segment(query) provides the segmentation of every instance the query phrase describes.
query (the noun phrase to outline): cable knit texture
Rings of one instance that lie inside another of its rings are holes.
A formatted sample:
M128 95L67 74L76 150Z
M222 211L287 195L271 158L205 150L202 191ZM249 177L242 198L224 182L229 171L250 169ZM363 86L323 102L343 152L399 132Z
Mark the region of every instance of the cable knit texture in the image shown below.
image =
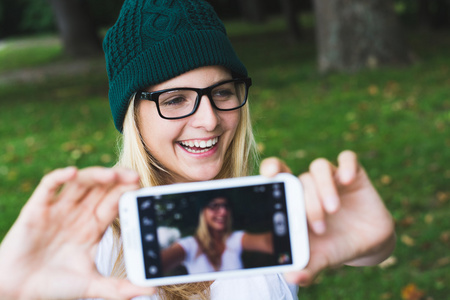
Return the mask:
M117 22L107 33L103 43L109 81L109 101L116 128L121 132L124 118L131 97L134 93L147 87L167 80L199 67L211 65L219 65L224 66L232 72L234 77L247 77L247 70L235 53L227 36L225 28L211 6L207 2L199 0L125 0Z

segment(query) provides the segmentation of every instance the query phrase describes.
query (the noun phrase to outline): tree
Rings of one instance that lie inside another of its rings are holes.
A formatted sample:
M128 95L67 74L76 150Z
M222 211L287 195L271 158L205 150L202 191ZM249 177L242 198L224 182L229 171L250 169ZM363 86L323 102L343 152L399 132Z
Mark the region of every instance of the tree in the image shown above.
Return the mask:
M89 13L89 8L86 0L49 0L55 15L57 25L66 53L73 57L87 57L101 54L102 52L101 42L97 32L96 27Z
M380 65L405 63L409 62L406 44L403 38L398 21L393 8L393 0L378 0L374 1L358 0L314 0L314 7L316 19L316 35L318 50L318 63L320 72L335 71L355 71L367 67L375 67Z
M297 41L300 39L301 35L301 29L299 24L297 21L297 15L296 10L294 6L293 0L281 0L281 8L285 19L286 19L288 30L289 36L291 40Z
M242 0L237 3L239 4L241 13L244 19L247 21L255 23L261 23L265 21L266 17L265 9L264 8L263 1L259 0Z

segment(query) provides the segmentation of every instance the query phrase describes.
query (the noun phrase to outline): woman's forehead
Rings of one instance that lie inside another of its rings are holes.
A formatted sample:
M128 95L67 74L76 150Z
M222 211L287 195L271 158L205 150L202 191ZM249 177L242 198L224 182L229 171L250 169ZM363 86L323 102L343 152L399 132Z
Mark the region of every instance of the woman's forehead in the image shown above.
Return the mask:
M222 66L206 66L204 67L200 67L182 74L163 82L149 87L150 88L145 89L150 92L155 91L166 89L176 88L183 87L200 88L204 88L214 84L221 81L227 80L232 78L231 73L228 69Z
M210 203L216 203L223 202L227 202L227 199L224 197L217 197L213 199L212 199Z

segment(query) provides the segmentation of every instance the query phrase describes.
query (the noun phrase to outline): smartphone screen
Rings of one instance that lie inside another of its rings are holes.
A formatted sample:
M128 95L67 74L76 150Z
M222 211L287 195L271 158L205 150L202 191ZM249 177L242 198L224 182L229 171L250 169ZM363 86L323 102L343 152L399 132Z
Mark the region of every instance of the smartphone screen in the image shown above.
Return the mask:
M248 186L169 194L138 197L137 202L145 273L146 279L151 279L172 276L230 270L257 268L292 264L292 257L285 188L283 181L274 183L253 185ZM270 237L272 246L268 251L262 251L256 250L248 251L242 248L242 238L245 234L249 236ZM170 251L179 246L185 253L183 261L173 263L168 259ZM224 245L224 249L214 244L217 236L221 237Z

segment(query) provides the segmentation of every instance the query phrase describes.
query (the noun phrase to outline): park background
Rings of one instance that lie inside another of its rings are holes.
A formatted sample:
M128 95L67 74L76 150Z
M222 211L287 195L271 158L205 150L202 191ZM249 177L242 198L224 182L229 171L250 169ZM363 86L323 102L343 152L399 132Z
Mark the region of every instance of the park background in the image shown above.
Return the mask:
M323 0L307 1L217 0L211 2L224 20L233 45L248 69L254 83L250 92L250 103L261 157L278 156L285 160L297 174L307 170L309 163L318 156L333 160L342 149L355 150L395 219L398 238L396 250L386 262L378 266L363 268L344 267L325 271L310 287L300 289L301 299L373 299L434 300L447 299L450 294L450 129L450 0L379 0L385 11L391 9L402 31L391 31L402 44L402 51L395 60L365 59L355 64L335 64L328 69L319 65L320 47L317 27L326 24L318 11ZM104 62L98 43L118 15L122 1L50 0L0 0L0 241L4 236L42 176L53 169L70 165L81 167L95 165L114 166L119 136L112 123L107 96L108 87ZM382 24L386 19L372 19L378 15L369 13L374 7L364 0L330 0L325 3L337 11L332 21L345 24L345 11L361 15L350 20L350 27L359 29L359 22L369 19L375 24ZM61 22L67 21L61 1L78 7L83 14L77 17L74 7L65 9L90 30L95 29L90 46L77 52L70 40L75 34L61 31ZM348 47L334 48L331 53L356 50L359 44L344 42L349 34L339 36ZM366 41L380 39L363 30L366 34Z

